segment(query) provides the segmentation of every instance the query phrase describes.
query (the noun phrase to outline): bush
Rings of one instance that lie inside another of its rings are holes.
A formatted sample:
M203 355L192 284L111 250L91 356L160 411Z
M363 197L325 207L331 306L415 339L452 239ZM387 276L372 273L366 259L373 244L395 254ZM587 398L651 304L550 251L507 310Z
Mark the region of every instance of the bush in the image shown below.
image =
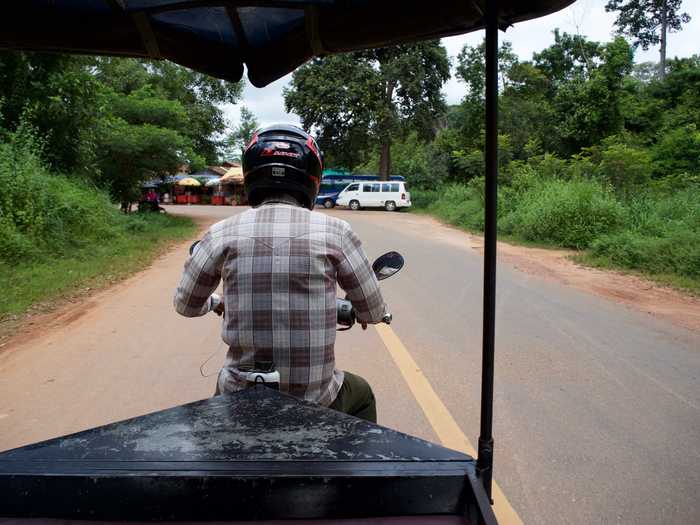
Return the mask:
M106 242L123 232L128 219L121 216L106 194L78 180L49 173L39 158L37 147L30 138L17 134L10 134L9 141L0 144L0 257L0 261L15 263L20 261L26 263L43 255L62 256L96 241Z
M482 195L483 189L478 189L476 185L450 184L439 187L435 190L412 190L411 195L412 203L415 208L427 211L448 223L471 230L482 231L484 226L483 217L483 199ZM479 182L483 185L483 179Z
M592 163L589 158L574 159L560 171L557 159L551 157L545 161L551 169L544 177L538 170L542 161L512 161L504 173L505 184L499 187L499 231L521 240L572 248L589 250L584 259L595 264L639 270L656 275L663 275L663 280L700 291L700 185L694 176L678 176L673 179L680 184L675 188L665 183L662 191L649 187L638 193L632 191L629 197L618 196L598 180L576 176L568 180L572 173L591 173ZM425 210L448 223L473 231L484 231L483 177L477 177L464 184L451 184L432 190L413 190L412 197L414 208ZM556 174L559 170L563 177Z
M619 143L610 145L601 152L601 159L599 171L604 180L610 184L624 196L630 196L633 192L646 190L651 177L653 166L650 154L645 150Z
M694 123L668 131L662 133L657 144L653 148L653 153L656 164L655 176L660 177L684 173L696 175L700 174L700 132Z
M516 235L530 241L556 244L560 246L581 249L589 246L596 237L616 230L623 224L625 217L625 210L608 191L596 182L583 180L573 181L552 180L542 182L524 194L511 213L506 216L502 228L505 232Z
M29 144L14 141L0 144L0 220L2 235L0 239L0 257L6 261L14 262L40 252L64 253L92 239L107 239L115 234L112 223L118 220L118 212L111 204L107 195L94 189L79 181L48 173Z
M429 208L434 203L439 200L442 193L440 186L434 190L423 189L413 187L410 192L412 205L415 208L420 210Z
M603 236L592 243L591 248L591 254L616 265L632 269L647 271L653 274L668 275L674 274L692 278L700 278L700 232L677 229L664 236L646 236L638 231L626 231L616 234Z
M465 180L469 180L483 175L485 168L484 154L481 150L473 149L468 151L460 150L456 150L452 152L452 161L461 176Z

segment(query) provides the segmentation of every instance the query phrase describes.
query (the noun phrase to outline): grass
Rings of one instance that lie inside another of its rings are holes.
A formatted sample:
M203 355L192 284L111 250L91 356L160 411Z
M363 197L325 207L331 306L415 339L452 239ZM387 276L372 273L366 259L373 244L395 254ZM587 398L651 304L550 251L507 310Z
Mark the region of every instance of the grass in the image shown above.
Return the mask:
M700 295L700 193L694 188L679 189L671 193L642 192L632 198L618 197L608 188L593 180L532 177L525 183L506 185L499 189L499 237L503 239L528 246L575 249L579 251L576 261L587 265L630 272L649 278L657 282ZM411 192L415 212L429 214L447 223L470 232L483 233L483 193L480 187L483 180L468 184L451 184L435 190Z
M0 262L0 320L12 318L25 312L34 304L41 303L50 308L50 303L84 290L100 288L122 279L146 267L171 243L191 237L196 229L194 222L187 218L164 215L134 215L119 218L119 233L107 239L85 243L70 254L53 257L40 257L29 263L16 263Z
M13 133L0 131L0 252L0 321L19 316L38 302L48 306L65 296L75 295L86 288L97 288L118 280L147 266L169 243L191 236L195 230L195 223L189 219L155 214L121 214L105 192L89 182L68 174L56 174L42 162L40 142L29 127Z
M585 251L573 257L574 262L581 264L602 269L620 271L631 274L651 280L659 284L680 290L691 294L700 297L700 279L685 276L672 273L662 273L651 271L643 271L621 265L617 262L609 258L598 256Z

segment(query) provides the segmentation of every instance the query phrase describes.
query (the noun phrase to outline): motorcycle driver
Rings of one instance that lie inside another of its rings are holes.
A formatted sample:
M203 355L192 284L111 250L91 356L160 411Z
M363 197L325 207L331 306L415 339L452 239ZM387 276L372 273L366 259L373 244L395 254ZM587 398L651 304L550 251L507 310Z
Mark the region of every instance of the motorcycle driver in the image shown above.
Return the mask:
M368 323L380 323L386 310L377 281L359 240L347 222L312 210L318 193L322 171L322 155L314 139L301 129L290 125L275 125L257 130L245 151L242 162L245 190L252 208L215 224L210 228L187 261L174 301L176 311L186 317L201 316L212 310L224 314L222 337L229 347L225 363L218 376L216 394L234 392L250 386L245 371L270 362L279 373L279 387L281 391L376 423L376 401L369 385L362 377L335 369L334 345L336 332L336 293L338 284L345 291L355 310L358 322L365 328ZM223 279L223 299L213 294Z

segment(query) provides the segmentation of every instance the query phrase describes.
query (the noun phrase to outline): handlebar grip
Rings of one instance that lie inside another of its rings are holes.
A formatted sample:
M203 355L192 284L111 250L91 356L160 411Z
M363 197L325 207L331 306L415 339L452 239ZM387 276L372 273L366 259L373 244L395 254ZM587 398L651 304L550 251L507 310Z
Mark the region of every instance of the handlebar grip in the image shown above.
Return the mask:
M337 320L337 324L348 327L354 326L355 322L355 315L354 310L350 301L344 299L336 298Z

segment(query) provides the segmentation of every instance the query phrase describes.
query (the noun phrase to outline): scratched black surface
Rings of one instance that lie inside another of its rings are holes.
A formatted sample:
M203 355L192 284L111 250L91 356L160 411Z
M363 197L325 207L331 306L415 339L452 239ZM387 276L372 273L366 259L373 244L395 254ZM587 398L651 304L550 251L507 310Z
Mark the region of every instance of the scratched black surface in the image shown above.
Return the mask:
M219 396L0 453L0 517L163 521L358 518L388 516L466 515L471 523L494 523L486 496L475 472L475 462L467 455L261 387L232 395Z
M0 473L10 468L16 472L18 461L146 461L151 462L176 461L349 461L469 461L470 457L420 439L331 410L320 407L265 388L261 387L230 395L223 395L8 451L0 454Z

